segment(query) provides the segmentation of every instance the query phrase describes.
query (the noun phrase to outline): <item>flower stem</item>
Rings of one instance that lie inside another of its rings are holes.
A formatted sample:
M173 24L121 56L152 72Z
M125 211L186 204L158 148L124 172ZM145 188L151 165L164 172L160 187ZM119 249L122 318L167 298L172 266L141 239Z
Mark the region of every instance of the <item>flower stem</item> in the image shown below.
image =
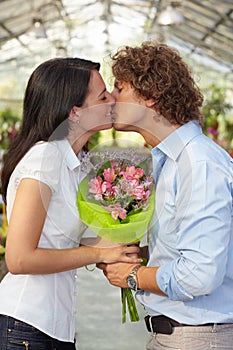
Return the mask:
M134 297L130 288L121 288L122 306L122 323L125 323L126 321L126 301L127 301L129 316L130 316L130 320L131 322L135 322L139 321L139 317L136 306L135 302Z
M126 295L124 291L126 289L122 288L121 287L121 292L122 308L122 323L125 323L126 321Z

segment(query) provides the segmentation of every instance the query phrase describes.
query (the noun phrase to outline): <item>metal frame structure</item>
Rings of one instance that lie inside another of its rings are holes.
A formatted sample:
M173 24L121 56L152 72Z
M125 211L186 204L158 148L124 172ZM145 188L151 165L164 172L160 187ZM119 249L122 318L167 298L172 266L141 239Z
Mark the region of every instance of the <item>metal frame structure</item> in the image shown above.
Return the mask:
M125 44L138 42L149 39L161 40L180 48L191 55L209 59L216 63L219 68L231 73L233 72L233 0L182 0L176 1L168 0L27 0L0 0L0 72L5 70L6 64L16 65L14 67L29 66L36 64L38 60L58 55L87 56L93 58L103 57L116 48ZM158 25L158 16L168 4L172 4L183 15L184 19L183 23L166 26ZM41 22L43 31L41 37L37 37L33 26L38 18Z

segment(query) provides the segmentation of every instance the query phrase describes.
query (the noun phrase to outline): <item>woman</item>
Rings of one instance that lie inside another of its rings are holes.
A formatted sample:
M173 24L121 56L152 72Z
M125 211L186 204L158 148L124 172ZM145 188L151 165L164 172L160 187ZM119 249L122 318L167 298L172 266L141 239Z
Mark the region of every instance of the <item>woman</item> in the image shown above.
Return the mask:
M44 62L32 73L25 92L22 127L20 134L11 147L6 157L2 173L2 195L7 204L7 211L9 226L6 248L6 260L9 272L0 284L0 348L29 349L75 349L74 341L75 331L75 269L88 264L102 262L128 261L136 260L126 255L138 251L138 247L129 247L125 246L109 249L86 246L79 247L80 240L85 227L80 221L76 205L78 185L81 178L80 162L77 156L90 136L98 130L111 127L110 112L114 99L107 91L99 72L99 64L76 58L59 58Z
M201 109L203 98L193 79L190 71L178 52L164 44L146 42L137 47L126 47L119 50L113 58L113 71L116 88L114 92L117 102L114 127L118 130L139 132L152 147L153 170L156 187L155 227L150 229L149 242L149 258L147 266L119 263L107 265L100 264L110 282L114 285L124 288L142 289L137 292L137 300L142 303L148 315L145 319L150 336L147 346L147 350L177 349L188 350L232 349L233 337L233 276L232 272L233 256L233 160L226 151L201 132L202 116Z

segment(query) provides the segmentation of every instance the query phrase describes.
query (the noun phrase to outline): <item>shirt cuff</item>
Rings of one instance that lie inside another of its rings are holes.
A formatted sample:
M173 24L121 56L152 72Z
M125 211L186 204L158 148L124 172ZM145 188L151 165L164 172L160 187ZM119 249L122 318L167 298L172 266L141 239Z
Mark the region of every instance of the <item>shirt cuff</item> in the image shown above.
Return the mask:
M184 289L176 280L173 270L176 262L172 260L172 262L162 266L157 270L156 279L158 285L161 290L168 295L169 299L177 301L183 301L192 300L193 296Z

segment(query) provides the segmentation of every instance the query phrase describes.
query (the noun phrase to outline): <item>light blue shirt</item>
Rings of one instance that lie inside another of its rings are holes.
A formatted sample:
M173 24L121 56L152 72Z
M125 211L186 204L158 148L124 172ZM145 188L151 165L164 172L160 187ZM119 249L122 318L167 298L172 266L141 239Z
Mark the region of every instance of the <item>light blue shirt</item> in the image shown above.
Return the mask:
M166 315L182 323L195 325L213 322L220 323L233 323L233 160L225 151L209 138L204 135L198 123L190 122L177 129L152 150L153 167L156 184L156 205L154 225L149 231L149 249L150 253L149 266L160 266L156 277L159 288L169 296L167 297L145 291L137 292L137 299L144 305L146 312L150 315ZM163 160L164 164L161 171L159 162Z

